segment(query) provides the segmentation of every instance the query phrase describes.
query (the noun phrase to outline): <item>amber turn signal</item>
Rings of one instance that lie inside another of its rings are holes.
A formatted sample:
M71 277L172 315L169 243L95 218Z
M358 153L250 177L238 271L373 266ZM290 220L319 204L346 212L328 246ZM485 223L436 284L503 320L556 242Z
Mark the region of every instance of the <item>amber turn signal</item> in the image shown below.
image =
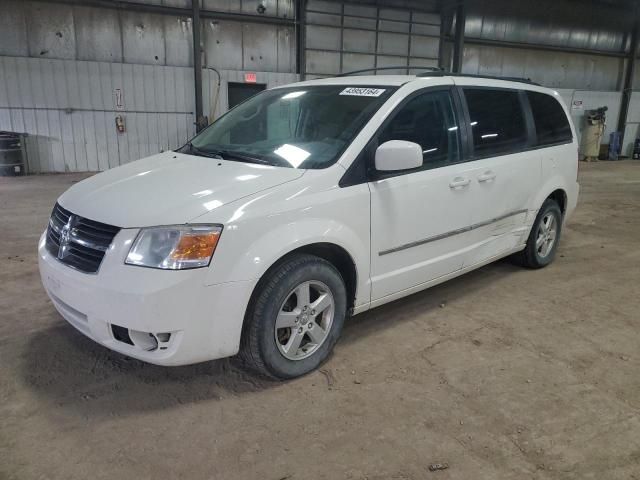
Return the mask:
M214 252L220 237L220 231L212 231L204 233L189 233L182 236L170 256L171 260L180 261L196 260L206 258L210 258Z

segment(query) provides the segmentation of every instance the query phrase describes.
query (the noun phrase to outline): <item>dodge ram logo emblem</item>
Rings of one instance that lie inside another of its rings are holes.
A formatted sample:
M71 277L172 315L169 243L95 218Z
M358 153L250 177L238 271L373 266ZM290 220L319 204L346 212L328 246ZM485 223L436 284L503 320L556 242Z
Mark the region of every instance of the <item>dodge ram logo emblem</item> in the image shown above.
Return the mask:
M69 245L72 233L73 233L73 227L75 223L75 217L72 215L70 215L68 221L61 230L60 235L60 241L58 253L58 259L64 259L69 253Z

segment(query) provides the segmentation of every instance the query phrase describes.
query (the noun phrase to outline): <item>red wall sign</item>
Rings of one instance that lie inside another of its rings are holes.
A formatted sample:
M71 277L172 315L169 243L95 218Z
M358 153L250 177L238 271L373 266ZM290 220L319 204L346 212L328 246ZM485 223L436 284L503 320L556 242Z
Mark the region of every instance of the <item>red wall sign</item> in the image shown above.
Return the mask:
M250 73L245 73L244 76L245 83L255 83L257 82L257 78L256 73L252 72L248 72Z

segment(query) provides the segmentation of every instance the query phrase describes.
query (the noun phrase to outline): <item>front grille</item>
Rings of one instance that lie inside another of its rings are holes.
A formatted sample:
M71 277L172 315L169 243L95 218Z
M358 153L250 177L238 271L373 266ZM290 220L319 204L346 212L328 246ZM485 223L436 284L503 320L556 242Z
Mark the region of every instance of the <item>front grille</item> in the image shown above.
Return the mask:
M52 212L47 230L46 247L49 253L55 256L61 262L83 272L90 273L97 272L107 249L120 228L91 220L73 214L56 203Z

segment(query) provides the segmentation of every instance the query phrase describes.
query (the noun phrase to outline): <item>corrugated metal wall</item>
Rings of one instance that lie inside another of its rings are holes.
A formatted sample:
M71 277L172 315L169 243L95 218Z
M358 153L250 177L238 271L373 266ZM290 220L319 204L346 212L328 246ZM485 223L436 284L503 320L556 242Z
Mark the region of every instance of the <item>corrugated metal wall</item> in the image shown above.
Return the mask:
M376 67L393 66L437 66L440 40L440 16L436 13L428 13L423 10L429 7L428 3L423 4L421 11L404 8L389 8L377 6L317 0L309 0L307 4L306 19L307 23L305 44L306 72L309 78L333 75L343 72ZM387 71L383 73L407 73L407 69L396 71Z
M27 150L31 172L93 171L107 169L160 151L179 147L195 134L192 26L190 18L30 1L3 0L0 18L0 129L28 133ZM296 81L294 29L286 26L203 19L202 24L203 65L216 67L222 76L215 117L227 110L227 81L244 82L243 74L248 71L257 72L257 81L270 87ZM257 1L234 2L219 0L204 0L203 8L256 14ZM211 117L211 107L217 88L217 75L208 69L203 72L203 92L204 114ZM271 16L293 17L293 0L271 0L263 2ZM191 7L190 0L148 0L144 2L183 7ZM115 118L118 114L124 118L126 130L123 134L116 131ZM116 105L116 89L121 96L121 106Z
M33 172L96 171L114 167L164 150L173 149L183 144L195 134L194 117L193 72L190 68L83 61L42 59L18 57L0 57L0 129L30 133L27 145L29 168ZM206 69L203 79L203 98L206 115L211 116L212 102L217 99L216 117L228 109L227 98L227 82L244 82L243 71L220 70L221 82L218 94L218 79L216 73ZM257 82L269 87L294 82L298 75L289 73L257 72ZM123 116L126 128L125 133L116 133L115 116ZM116 89L120 92L121 106L117 106Z
M462 69L464 73L500 76L509 76L529 78L540 84L556 88L573 88L599 90L618 90L622 73L623 59L612 57L556 52L518 49L492 46L480 46L471 44L465 46Z
M586 110L604 106L609 107L604 143L608 143L608 134L616 130L621 101L621 92L626 61L621 55L630 48L626 33L631 29L632 15L625 15L613 5L591 4L583 9L575 2L562 2L554 0L538 0L533 8L529 5L523 8L523 3L504 0L495 0L491 2L471 2L465 25L465 45L462 71L466 73L529 78L543 85L557 89L570 107L573 100L581 102L581 109L571 109L572 116L580 135L584 126ZM638 129L637 121L640 114L640 103L632 101L622 152L629 155ZM572 52L552 51L528 47L522 44L533 44L552 48L579 49ZM509 42L520 46L517 48L492 44L482 45L482 41L495 42ZM636 74L636 88L640 88L640 65ZM582 52L595 50L612 56Z
M534 3L505 0L494 0L489 2L469 2L469 10L465 27L465 35L470 38L476 38L572 48L590 49L614 52L620 52L624 47L625 41L624 32L629 30L632 24L632 18L613 15L614 4L607 6L593 2L581 8L577 2L550 0L538 0Z
M73 6L32 1L3 0L2 11L0 18L0 55L25 56L40 58L117 62L157 65L188 66L193 64L191 49L192 35L191 19L135 12L123 13L113 9Z
M184 17L22 0L2 0L0 19L0 128L31 133L28 148L32 171L81 171L106 169L164 149L177 147L194 134L194 106L192 24L186 12ZM585 109L605 105L609 107L608 131L615 129L624 59L581 53L567 53L474 44L473 40L535 43L552 46L595 49L619 53L629 44L623 33L630 26L607 15L607 8L575 9L575 3L540 0L523 15L520 2L493 0L468 9L463 72L493 75L524 76L560 90L569 103L579 97ZM305 66L309 77L324 76L351 70L389 65L434 66L439 62L441 21L436 0L351 0L347 1L307 0ZM205 69L203 76L204 114L215 118L227 110L227 81L243 82L245 71L257 72L257 81L270 87L297 80L295 27L259 23L258 4L266 8L264 15L294 19L294 0L201 0L201 8L254 15L256 22L202 19L203 65L217 68L223 78L216 98L217 74ZM633 95L627 130L625 152L637 134L640 121L640 97ZM189 8L192 0L136 0L143 3ZM115 115L125 116L126 133L116 133ZM582 111L572 111L578 128L582 127ZM122 95L122 106L115 105L116 89ZM212 99L217 98L217 108L212 115ZM640 88L640 64L635 86Z
M182 144L195 133L192 70L188 68L130 64L16 57L0 57L0 129L29 133L28 152L30 169L35 172L92 171L107 169ZM126 133L117 134L114 120L118 114L125 118ZM121 93L121 108L116 103L116 89Z
M216 73L210 70L205 70L203 77L203 92L204 114L211 120L217 118L229 109L228 102L228 82L245 83L244 76L247 71L237 70L219 70L221 79L219 91L217 86L218 78ZM295 82L298 80L298 75L294 73L262 72L251 71L256 74L256 83L264 85L268 88ZM217 99L215 110L212 115L212 109L213 101Z
M102 8L64 5L33 1L13 0L2 0L2 14L0 18L0 55L79 60L118 62L137 64L180 66L193 66L191 18ZM295 72L295 53L293 27L206 19L202 21L204 58L209 65L225 69ZM203 7L223 11L256 14L256 23L260 20L256 12L257 1L204 0ZM292 0L262 1L266 8L265 15L293 17ZM189 8L192 0L148 0L136 3L154 3Z
M585 120L585 112L589 110L596 109L605 106L609 107L606 113L607 120L603 143L608 143L609 135L617 129L617 123L621 105L622 97L622 92L610 91L577 90L571 89L556 89L570 109L571 115L580 140L583 132L586 125Z
M622 153L627 156L631 157L633 150L633 145L636 138L640 138L640 92L632 92L631 101L629 106L629 110L625 132L625 137Z
M293 27L203 19L203 41L204 53L203 64L220 69L295 73L295 35Z
M603 7L592 4L587 8L577 8L575 3L546 0L537 0L535 8L523 7L521 2L498 1L479 4L472 2L465 25L465 48L462 71L466 73L527 77L546 86L558 88L600 90L619 90L625 59L585 53L569 53L522 48L510 48L493 45L476 45L473 40L479 40L533 44L552 47L594 50L619 54L624 51L627 43L624 32L630 28Z

